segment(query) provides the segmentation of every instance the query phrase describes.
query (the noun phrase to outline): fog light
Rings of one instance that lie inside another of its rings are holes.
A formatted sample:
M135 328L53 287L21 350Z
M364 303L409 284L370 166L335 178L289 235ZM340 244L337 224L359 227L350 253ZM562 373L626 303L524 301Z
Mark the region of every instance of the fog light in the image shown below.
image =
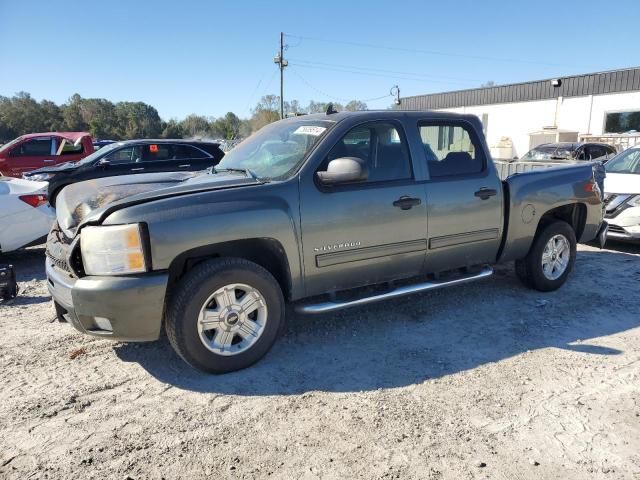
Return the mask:
M113 331L113 329L111 323L109 319L104 317L94 317L94 321L97 327L102 330L109 331Z

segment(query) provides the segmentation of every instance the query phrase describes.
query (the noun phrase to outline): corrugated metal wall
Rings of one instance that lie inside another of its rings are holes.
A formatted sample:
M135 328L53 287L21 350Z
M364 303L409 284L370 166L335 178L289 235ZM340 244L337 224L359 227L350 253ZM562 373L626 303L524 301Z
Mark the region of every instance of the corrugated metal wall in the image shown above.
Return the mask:
M559 97L570 97L628 91L640 90L640 68L629 69L565 77L560 77L561 85L557 87L552 86L551 79L522 83L425 95L402 98L402 104L396 108L404 110L418 110L451 108L469 106L551 99Z

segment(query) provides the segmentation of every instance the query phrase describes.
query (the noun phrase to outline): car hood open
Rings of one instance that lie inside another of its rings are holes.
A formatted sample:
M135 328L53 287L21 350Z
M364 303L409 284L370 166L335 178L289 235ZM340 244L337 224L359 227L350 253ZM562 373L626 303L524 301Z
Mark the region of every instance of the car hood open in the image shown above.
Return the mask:
M218 173L198 172L163 172L100 178L77 183L65 187L59 195L56 202L58 223L67 237L73 238L79 228L86 224L100 222L112 212L125 207L158 199L198 192L265 183L241 172L222 172Z

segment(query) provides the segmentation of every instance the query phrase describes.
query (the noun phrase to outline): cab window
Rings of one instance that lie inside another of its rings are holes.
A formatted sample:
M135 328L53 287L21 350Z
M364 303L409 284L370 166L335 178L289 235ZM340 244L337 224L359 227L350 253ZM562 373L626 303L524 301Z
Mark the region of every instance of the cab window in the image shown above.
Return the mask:
M11 151L11 155L20 157L31 156L47 156L52 154L52 139L48 137L46 138L37 138L31 139L17 146Z
M485 158L475 139L463 125L448 124L419 124L419 131L431 178L470 175L481 173L485 166Z
M334 146L323 163L324 169L330 160L343 157L356 157L364 161L368 172L368 182L378 182L399 180L412 178L412 173L408 147L404 138L396 126L386 122L371 122L352 129Z

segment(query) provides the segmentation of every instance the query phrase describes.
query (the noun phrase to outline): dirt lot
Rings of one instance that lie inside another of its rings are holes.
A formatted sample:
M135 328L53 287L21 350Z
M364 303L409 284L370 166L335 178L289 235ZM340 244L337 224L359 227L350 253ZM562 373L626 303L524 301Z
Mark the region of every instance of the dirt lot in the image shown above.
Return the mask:
M80 335L68 325L48 322L55 316L45 287L42 248L35 248L1 259L16 264L24 293L11 305L0 306L0 478L271 478L588 479L640 479L640 248L615 244L609 251L580 246L576 269L568 284L556 293L542 294L521 288L510 266L499 268L494 277L478 283L322 317L293 318L284 337L264 360L248 370L223 376L205 376L184 365L163 341L152 344L117 344Z

